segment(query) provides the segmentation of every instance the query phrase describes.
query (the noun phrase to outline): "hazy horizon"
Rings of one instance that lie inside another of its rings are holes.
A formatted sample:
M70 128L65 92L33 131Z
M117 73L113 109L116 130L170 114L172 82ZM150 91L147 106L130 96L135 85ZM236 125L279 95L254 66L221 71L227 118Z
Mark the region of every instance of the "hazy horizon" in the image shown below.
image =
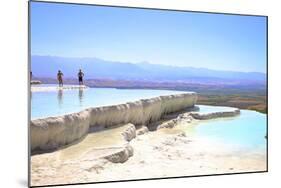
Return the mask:
M181 65L165 64L157 64L147 61L133 62L117 61L106 59L101 58L97 57L73 57L75 56L69 57L53 55L47 55L31 54L31 56L51 57L65 58L76 59L96 59L110 62L115 63L120 63L127 64L125 63L138 64L147 63L153 65L167 66L176 67L192 68L199 69L205 69L217 71L235 72L248 73L258 73L267 74L266 72L250 71L244 71L226 70L216 69L203 67L189 66L185 65Z

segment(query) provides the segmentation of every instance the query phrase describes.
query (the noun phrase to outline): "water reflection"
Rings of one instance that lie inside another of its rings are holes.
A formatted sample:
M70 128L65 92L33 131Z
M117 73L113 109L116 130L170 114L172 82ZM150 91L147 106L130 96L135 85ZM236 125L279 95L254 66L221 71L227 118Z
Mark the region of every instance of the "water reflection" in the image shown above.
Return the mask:
M32 112L32 118L40 118L52 116L56 116L65 114L73 112L78 112L83 110L88 107L93 107L118 104L125 103L131 101L135 101L144 98L150 98L155 96L173 94L183 92L156 90L122 90L106 88L89 88L80 90L76 89L71 90L69 89L61 91L58 90L56 85L42 85L42 87L56 87L57 91L36 92L32 92L32 104L31 108Z
M79 90L79 100L80 106L83 106L84 90L85 89L81 88Z
M58 92L57 96L59 108L61 108L63 104L63 89L59 89Z

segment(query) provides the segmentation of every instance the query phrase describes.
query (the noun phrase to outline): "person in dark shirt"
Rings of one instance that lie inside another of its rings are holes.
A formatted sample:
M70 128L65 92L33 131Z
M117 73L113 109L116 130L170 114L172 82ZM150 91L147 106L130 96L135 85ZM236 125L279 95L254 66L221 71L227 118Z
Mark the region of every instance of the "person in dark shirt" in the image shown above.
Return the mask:
M78 77L79 85L84 85L83 82L84 73L83 73L81 69L80 69L78 73Z
M57 74L57 78L59 83L59 87L63 86L63 73L59 70Z

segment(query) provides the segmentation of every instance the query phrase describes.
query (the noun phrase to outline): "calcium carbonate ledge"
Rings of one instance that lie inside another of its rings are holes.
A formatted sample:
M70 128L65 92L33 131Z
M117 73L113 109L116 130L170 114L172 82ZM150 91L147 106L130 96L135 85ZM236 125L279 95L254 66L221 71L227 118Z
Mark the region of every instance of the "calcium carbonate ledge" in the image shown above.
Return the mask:
M104 128L109 128L115 125L131 123L135 125L146 125L149 123L159 120L163 115L182 110L186 108L192 107L196 104L197 98L197 93L193 92L189 92L187 93L171 95L139 100L134 102L129 102L124 104L100 107L86 109L80 112L54 117L43 118L41 119L31 120L30 125L30 133L31 131L30 141L32 151L39 150L53 150L65 145L70 144L86 135L92 127L102 126Z

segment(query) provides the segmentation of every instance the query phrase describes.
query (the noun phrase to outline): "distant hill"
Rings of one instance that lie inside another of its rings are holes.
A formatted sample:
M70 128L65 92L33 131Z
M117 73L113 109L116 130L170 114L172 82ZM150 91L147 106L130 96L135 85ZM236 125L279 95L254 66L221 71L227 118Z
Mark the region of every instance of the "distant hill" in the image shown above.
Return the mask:
M55 78L58 70L61 70L64 74L64 78L75 78L80 67L84 71L86 79L106 79L127 80L150 81L162 81L185 82L185 81L192 82L216 83L225 82L241 84L259 84L266 85L266 74L262 73L252 72L221 71L203 68L185 67L180 67L147 63L148 62L137 63L108 61L96 58L69 58L53 56L39 56L35 55L31 57L31 67L34 77L42 77Z

